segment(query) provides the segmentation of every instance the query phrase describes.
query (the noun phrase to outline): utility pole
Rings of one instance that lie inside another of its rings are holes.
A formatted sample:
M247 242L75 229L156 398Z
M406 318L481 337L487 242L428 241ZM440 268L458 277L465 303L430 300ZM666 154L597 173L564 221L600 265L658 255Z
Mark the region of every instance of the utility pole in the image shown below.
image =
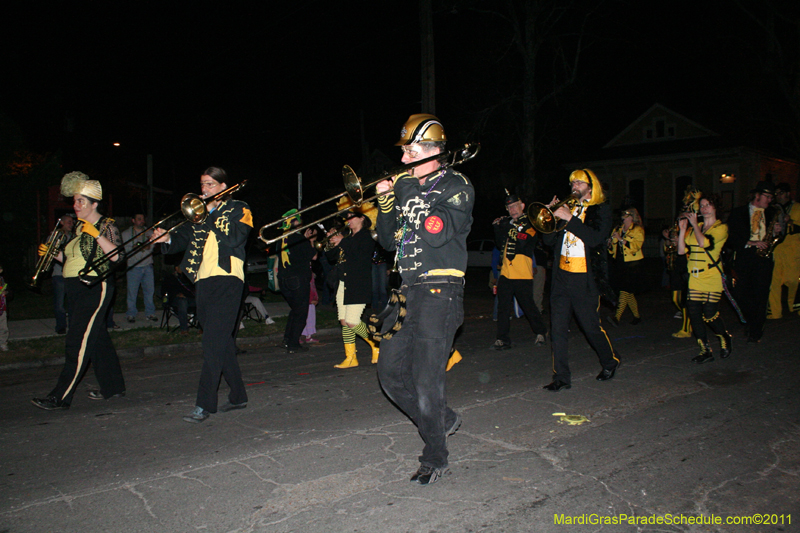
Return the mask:
M423 113L435 114L435 68L432 11L432 0L420 0L420 26L421 48L421 80L422 86L421 90L422 98L421 104Z
M152 224L153 222L154 199L153 188L153 155L148 153L147 158L147 210L146 219L148 224Z

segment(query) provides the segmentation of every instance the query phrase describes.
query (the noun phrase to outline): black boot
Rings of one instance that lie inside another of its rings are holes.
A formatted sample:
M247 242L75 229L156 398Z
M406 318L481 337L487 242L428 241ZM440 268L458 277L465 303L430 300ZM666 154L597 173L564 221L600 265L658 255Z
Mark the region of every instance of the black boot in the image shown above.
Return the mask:
M714 357L712 351L708 342L698 339L697 341L701 348L700 354L692 359L692 361L698 364L702 364L708 362L714 361Z
M720 357L724 359L730 356L732 349L732 336L726 331L722 334L716 334L720 341Z

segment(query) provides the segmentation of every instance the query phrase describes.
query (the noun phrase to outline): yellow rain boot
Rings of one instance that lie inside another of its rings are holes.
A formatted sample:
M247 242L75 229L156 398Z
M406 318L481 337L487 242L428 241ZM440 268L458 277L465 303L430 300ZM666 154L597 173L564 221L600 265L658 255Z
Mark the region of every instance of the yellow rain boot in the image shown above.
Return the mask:
M379 345L377 344L373 341L369 339L363 339L370 345L372 352L372 358L371 363L373 364L377 364L379 356Z
M347 343L344 344L346 356L345 360L342 363L335 365L335 368L343 369L347 368L358 367L358 362L356 356L356 348L355 343Z
M446 367L446 371L448 371L456 364L462 360L462 356L456 348L452 351Z

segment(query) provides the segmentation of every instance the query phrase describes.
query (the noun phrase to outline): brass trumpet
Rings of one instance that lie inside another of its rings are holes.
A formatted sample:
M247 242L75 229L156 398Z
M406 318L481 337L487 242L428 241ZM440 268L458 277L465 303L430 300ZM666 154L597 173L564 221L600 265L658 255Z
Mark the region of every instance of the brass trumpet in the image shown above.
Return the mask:
M551 206L538 202L532 203L527 210L526 215L533 227L540 233L547 234L564 229L567 223L561 224L562 220L557 218L553 213L561 206L566 205L571 211L580 200L577 195L573 194L555 205Z
M125 246L143 234L159 226L179 214L183 215L185 219L167 230L165 234L169 234L188 222L199 225L205 221L209 213L207 205L215 201L223 201L228 199L231 195L245 187L247 179L238 184L207 198L203 198L199 195L194 193L188 193L181 198L180 211L171 214L120 244L101 258L86 265L79 273L78 277L84 284L92 286L108 278L116 269L106 267L107 263L111 262L113 258L120 254L125 255ZM160 236L137 244L129 253L131 255L136 254L142 249L152 245ZM138 262L132 265L127 265L126 270L135 266ZM90 275L93 271L96 275Z
M475 157L480 149L480 143L469 143L459 150L440 153L424 159L407 164L385 172L378 178L366 185L362 185L362 181L349 165L345 165L342 170L345 192L339 194L263 226L259 231L259 239L268 245L278 241L292 234L304 231L310 227L360 206L363 202L373 200L392 191L373 195L365 200L363 192L383 181L390 180L414 168L433 161L439 161L442 165L433 172L418 178L424 179L442 170L465 162ZM299 226L272 238L267 230L301 214L329 202L337 200L347 194L354 204L324 217L318 219L305 225Z
M320 240L314 243L314 247L319 251L327 251L331 250L334 246L331 240L334 236L340 235L343 239L352 235L352 231L349 226L345 226L340 229Z
M54 229L49 236L46 242L47 252L39 258L34 274L28 284L32 288L36 288L40 281L40 276L50 270L55 259L69 239L68 235L63 232L60 228L61 224L61 218L59 218Z

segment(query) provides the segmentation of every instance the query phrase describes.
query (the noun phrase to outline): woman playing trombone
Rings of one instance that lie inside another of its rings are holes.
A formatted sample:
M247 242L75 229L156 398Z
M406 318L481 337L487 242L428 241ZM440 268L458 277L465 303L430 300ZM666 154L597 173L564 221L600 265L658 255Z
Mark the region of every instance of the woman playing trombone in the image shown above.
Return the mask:
M69 324L65 349L65 363L55 388L44 398L34 398L31 403L44 410L64 410L70 407L75 390L87 365L91 360L100 389L89 391L89 399L102 400L125 395L125 386L118 357L105 325L105 318L113 296L114 286L105 280L90 286L82 282L78 276L80 270L88 264L97 262L105 255L115 250L120 240L114 220L99 214L98 205L102 199L102 188L100 183L79 172L71 172L63 177L61 184L61 194L73 197L73 207L79 221L76 238L69 242L64 250L56 255L56 260L63 263L63 274L68 303ZM120 259L119 254L114 254L95 275L100 275L112 267L112 263ZM47 254L47 245L40 245L39 255Z

